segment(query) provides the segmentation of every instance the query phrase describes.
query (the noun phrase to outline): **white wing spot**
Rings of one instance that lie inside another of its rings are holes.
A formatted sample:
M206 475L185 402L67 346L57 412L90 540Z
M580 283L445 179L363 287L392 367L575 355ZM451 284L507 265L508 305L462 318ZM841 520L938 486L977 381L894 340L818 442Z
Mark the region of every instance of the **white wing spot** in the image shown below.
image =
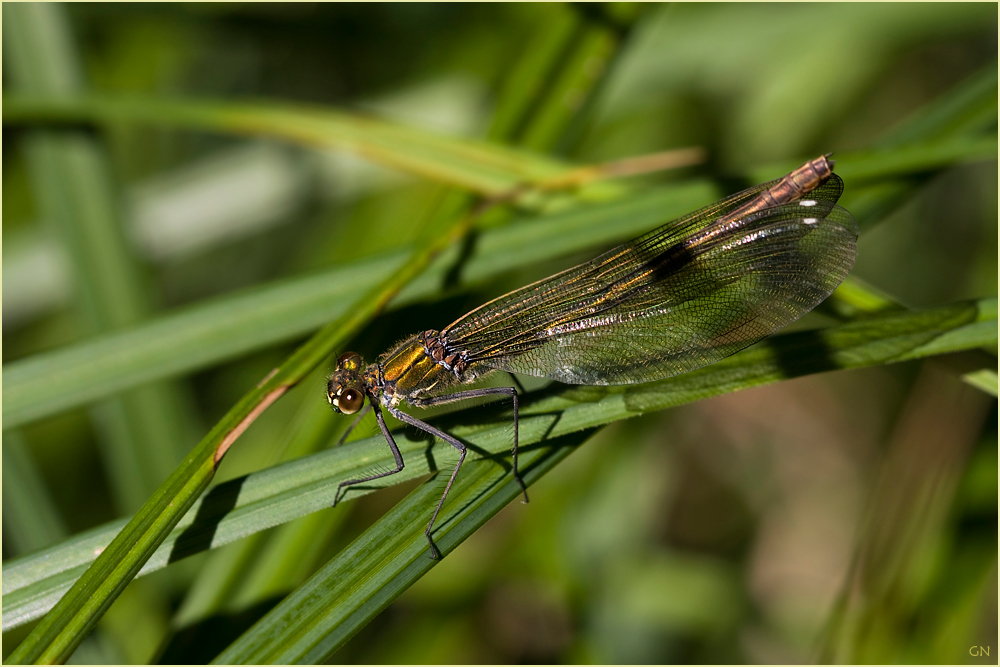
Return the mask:
M802 220L805 224L814 225L818 222L818 218L806 218Z
M803 200L799 202L799 206L804 206L809 207L817 205L817 201L813 200Z

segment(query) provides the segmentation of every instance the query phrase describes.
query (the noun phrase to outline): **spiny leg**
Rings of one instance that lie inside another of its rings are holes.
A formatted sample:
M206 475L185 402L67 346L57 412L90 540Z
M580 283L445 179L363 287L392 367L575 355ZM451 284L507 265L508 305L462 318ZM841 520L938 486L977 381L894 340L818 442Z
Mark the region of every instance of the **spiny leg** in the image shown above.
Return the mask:
M523 503L529 502L526 487L519 473L518 464L519 419L518 415L519 405L518 394L514 387L494 387L469 390L430 398L420 399L419 407L428 407L493 395L507 395L511 397L513 403L514 441L512 452L513 474L522 491L524 498Z
M340 499L342 490L346 487L375 480L395 474L403 470L404 464L401 454L390 432L385 423L380 407L373 401L371 405L380 428L384 434L396 463L396 469L375 474L366 477L344 481L339 484L337 489L333 506L336 506ZM390 411L395 412L390 407Z
M439 502L425 531L426 536L431 548L431 558L440 559L441 555L433 541L431 531L446 498L465 459L467 449L465 445L452 436L408 414L393 408L389 407L390 414L404 422L443 440L457 449L460 453L459 459L451 475Z

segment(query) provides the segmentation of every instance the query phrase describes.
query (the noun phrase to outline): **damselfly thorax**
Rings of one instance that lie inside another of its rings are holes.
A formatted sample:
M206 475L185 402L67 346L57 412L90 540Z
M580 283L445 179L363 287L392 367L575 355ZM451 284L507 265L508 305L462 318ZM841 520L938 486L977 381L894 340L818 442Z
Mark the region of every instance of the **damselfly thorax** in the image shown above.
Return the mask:
M396 408L401 402L418 407L426 407L429 401L449 391L454 385L473 383L478 377L494 370L482 364L472 365L466 362L467 353L450 351L439 331L429 330L404 340L374 363L364 368L360 356L355 353L345 353L338 361L338 368L329 381L328 397L333 407L347 414L355 413L363 404L361 392L378 401L384 408ZM356 391L345 396L353 387Z
M380 409L454 446L460 456L425 532L435 558L439 556L430 532L467 453L460 440L398 409L403 404L419 408L491 396L509 396L513 403L513 476L528 497L517 467L518 395L513 386L458 390L492 371L519 373L576 384L611 385L654 381L704 366L739 351L800 317L826 298L846 276L854 262L857 227L852 215L836 205L844 185L832 171L833 163L824 156L810 161L783 178L748 189L665 225L587 262L487 302L440 331L429 330L406 339L366 368L358 353L344 353L328 383L328 400L336 410L349 414L360 411L367 397L396 462L395 469L340 483L335 504L345 488L400 472L405 465Z

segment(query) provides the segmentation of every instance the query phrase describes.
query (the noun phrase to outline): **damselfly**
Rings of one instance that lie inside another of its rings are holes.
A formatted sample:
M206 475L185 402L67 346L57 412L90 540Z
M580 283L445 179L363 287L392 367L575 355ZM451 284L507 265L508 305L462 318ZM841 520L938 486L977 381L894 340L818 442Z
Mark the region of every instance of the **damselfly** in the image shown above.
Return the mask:
M347 487L395 474L403 469L404 461L382 415L381 407L403 422L444 440L460 454L425 532L435 559L440 555L431 537L434 523L466 457L467 448L460 440L398 409L401 403L420 408L497 395L509 396L514 406L513 476L528 497L517 467L518 395L513 386L455 390L493 371L526 374L572 384L619 385L648 382L687 372L725 358L789 324L819 304L843 281L855 261L857 225L850 213L837 205L844 182L832 172L833 163L825 156L813 160L780 179L749 188L619 246L590 261L502 296L468 313L440 331L428 330L406 339L368 367L356 352L343 353L328 383L328 399L336 411L352 415L364 406L366 395L395 460L395 468L340 483L334 504Z

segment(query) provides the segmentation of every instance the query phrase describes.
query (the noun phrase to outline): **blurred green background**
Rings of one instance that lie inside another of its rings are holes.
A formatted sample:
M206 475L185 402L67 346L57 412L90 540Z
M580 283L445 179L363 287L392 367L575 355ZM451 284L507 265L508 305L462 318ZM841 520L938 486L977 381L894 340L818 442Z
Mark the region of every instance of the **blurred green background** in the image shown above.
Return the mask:
M367 663L664 662L996 662L997 641L997 402L934 359L880 368L822 374L720 397L606 427L533 488L531 505L511 504L333 655L337 661ZM390 120L433 134L485 139L584 164L691 146L705 149L705 163L636 180L636 188L710 177L726 192L745 187L762 166L798 162L833 150L844 161L891 141L914 115L959 105L971 94L992 96L992 114L972 128L996 138L997 5L960 3L601 5L521 4L207 4L4 5L4 92L138 94L150 97L309 103ZM150 124L83 126L55 139L4 123L3 361L5 365L199 304L405 247L429 226L455 188L353 155L264 138ZM302 335L3 432L3 558L18 557L136 510L214 422L302 340ZM73 657L76 662L206 662L413 487L409 482L185 560L132 584ZM855 275L911 308L997 294L997 168L995 155L920 171L891 205L866 208L865 192L848 181L844 201L863 224ZM229 479L334 443L347 424L326 409L319 373L269 410L228 455L218 479ZM450 291L380 316L352 345L370 359L404 335L445 324L484 300L593 255L595 250L504 273L484 286ZM60 170L62 148L85 167L79 182ZM51 197L68 182L80 196L74 204ZM4 634L5 657L30 624ZM973 646L991 647L992 657L970 654ZM503 225L503 210L483 223ZM374 433L370 418L356 435Z

